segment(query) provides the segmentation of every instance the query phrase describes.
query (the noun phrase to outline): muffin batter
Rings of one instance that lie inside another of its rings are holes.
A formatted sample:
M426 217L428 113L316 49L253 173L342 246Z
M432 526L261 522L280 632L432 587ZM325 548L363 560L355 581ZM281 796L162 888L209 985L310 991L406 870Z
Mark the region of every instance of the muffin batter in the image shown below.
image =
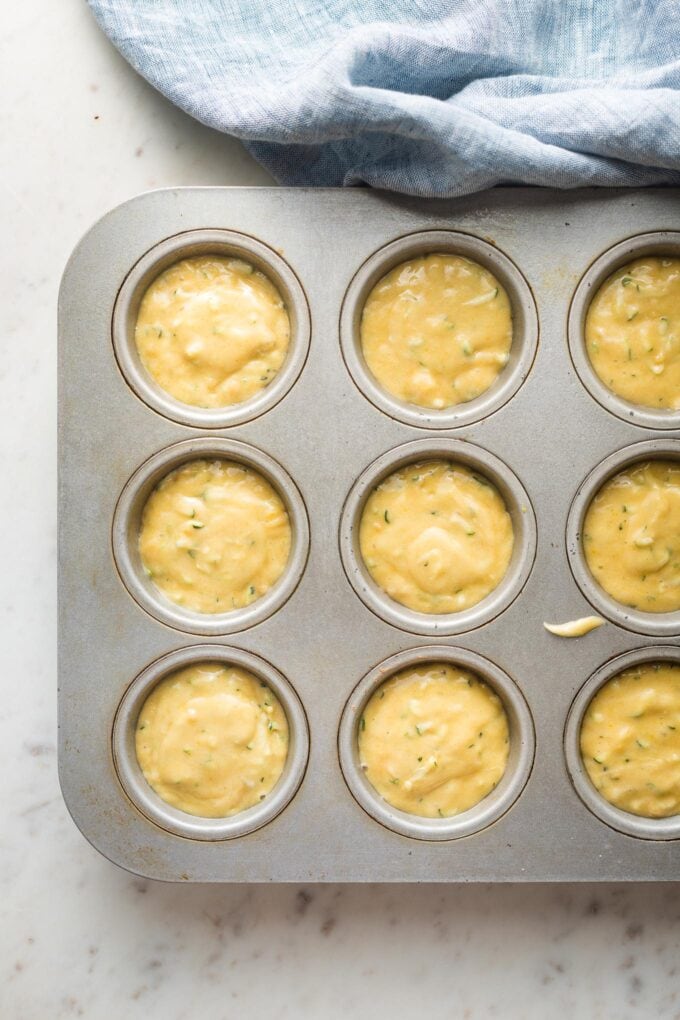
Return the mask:
M204 663L176 671L158 684L145 701L138 719L136 731L136 754L141 769L149 784L164 801L184 812L205 817L224 817L238 813L260 802L276 786L285 764L288 747L288 724L280 703L267 686L245 670L217 663Z
M604 282L592 301L587 315L585 335L588 355L595 371L605 385L617 395L634 404L659 409L680 410L680 258L645 257L636 260L618 270Z
M403 466L379 484L366 501L360 525L360 548L362 557L372 578L392 599L418 612L433 614L452 613L467 609L479 602L500 584L510 562L514 539L512 522L500 494L488 480L461 465L444 460L432 460Z
M589 569L600 586L621 604L647 612L658 613L680 610L680 462L654 460L635 464L608 481L594 498L586 514L583 529L584 552Z
M475 398L491 386L507 362L512 341L511 306L506 292L499 282L487 269L463 257L445 254L432 254L404 262L393 269L377 283L367 298L361 321L361 341L366 364L379 383L390 393L404 401L426 408L443 409Z
M222 460L193 460L169 473L151 494L142 513L139 548L144 569L157 588L170 600L188 609L203 613L223 613L246 606L263 596L277 581L286 567L291 545L291 529L286 508L271 484L255 471L241 464Z
M508 758L509 740L506 713L498 696L472 673L448 664L435 662L402 670L382 684L369 700L359 724L358 745L360 762L370 783L389 804L403 811L426 817L449 817L471 808L491 792L503 776Z
M186 259L165 270L150 286L142 299L135 330L135 340L143 365L162 388L182 403L205 408L223 407L243 402L270 384L284 361L289 346L290 324L280 293L267 277L247 262L234 258L206 255Z
M587 634L603 625L605 621L601 617L595 616L589 616L569 621L561 624L551 624L544 621L543 627L555 636L566 638L579 638Z
M594 786L607 801L624 811L650 818L661 818L680 813L680 665L655 663L626 670L611 680L595 695L586 712L581 729L580 744L583 763Z

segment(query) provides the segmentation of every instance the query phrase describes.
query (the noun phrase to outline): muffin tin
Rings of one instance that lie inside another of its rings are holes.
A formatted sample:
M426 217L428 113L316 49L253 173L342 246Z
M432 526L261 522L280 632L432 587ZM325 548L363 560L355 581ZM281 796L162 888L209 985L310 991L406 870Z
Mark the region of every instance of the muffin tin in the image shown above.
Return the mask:
M59 762L63 794L76 823L96 848L119 865L147 877L180 881L452 881L673 879L680 870L680 828L674 818L657 825L611 808L597 795L579 764L579 720L598 684L633 661L679 658L680 614L635 614L609 602L586 570L580 548L580 523L594 486L631 458L680 457L679 420L638 411L602 392L584 360L582 326L588 299L605 276L639 253L680 252L680 208L676 190L554 192L503 188L455 201L429 202L363 190L198 188L147 193L108 213L79 243L65 271L60 297ZM370 488L396 466L431 456L448 456L473 466L499 486L514 520L515 552L507 577L487 599L458 616L424 617L395 604L373 585L357 554L357 522ZM506 286L513 308L515 335L510 361L492 388L470 404L444 411L422 411L396 401L377 387L361 358L357 331L363 300L378 277L409 256L446 249L485 264ZM278 787L259 805L227 820L199 819L170 808L147 786L134 756L134 723L145 694L171 670L202 659L240 664L271 684L284 706L292 733L289 759ZM181 256L220 251L252 261L275 281L288 304L292 328L290 355L276 380L248 403L225 411L187 408L161 392L139 363L132 336L138 300L153 277ZM253 466L272 482L288 505L294 547L285 575L264 599L231 614L206 618L167 603L143 575L136 546L139 512L151 488L168 470L195 457L228 457ZM473 809L451 819L418 819L390 808L368 785L356 757L356 731L363 706L379 681L405 665L438 657L474 670L500 695L508 714L511 739L508 769L497 789ZM595 612L608 623L581 640L556 639L542 626Z

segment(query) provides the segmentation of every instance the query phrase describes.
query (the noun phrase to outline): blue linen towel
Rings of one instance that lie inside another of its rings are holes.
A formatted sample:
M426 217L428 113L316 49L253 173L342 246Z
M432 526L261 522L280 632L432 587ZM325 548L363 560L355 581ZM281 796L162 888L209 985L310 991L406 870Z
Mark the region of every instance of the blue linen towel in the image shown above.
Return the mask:
M628 186L680 183L680 0L88 0L100 25L134 68L178 106L211 127L242 138L250 152L282 183L297 185L369 185L421 196L458 196L507 182L568 188L583 185Z

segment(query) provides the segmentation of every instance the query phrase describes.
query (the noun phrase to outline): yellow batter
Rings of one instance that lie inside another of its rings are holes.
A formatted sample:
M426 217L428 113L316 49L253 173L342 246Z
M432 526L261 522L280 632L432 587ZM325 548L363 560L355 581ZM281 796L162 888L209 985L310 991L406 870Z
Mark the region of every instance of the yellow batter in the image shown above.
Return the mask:
M618 270L604 282L593 299L586 318L586 340L588 355L595 371L605 385L615 393L629 402L650 408L680 410L680 258L645 257L636 260Z
M594 498L586 514L583 529L584 550L589 569L601 587L620 603L646 612L659 613L670 612L680 609L680 462L655 460L635 464L608 481Z
M362 557L374 581L394 600L418 612L433 614L445 614L464 610L478 603L500 583L510 563L514 539L512 522L500 494L488 480L463 466L446 460L429 460L401 468L381 482L367 499L360 525L360 548Z
M361 321L361 340L365 361L378 382L389 392L404 401L427 408L441 409L471 400L489 388L507 362L512 341L512 314L507 293L496 278L485 268L463 257L444 254L432 254L404 262L393 269L377 283L367 298Z
M141 769L149 784L165 802L187 813L207 817L225 817L247 809L263 800L279 780L286 761L288 746L288 724L282 707L269 687L243 669L216 663L205 663L176 671L158 684L145 701L138 719L136 731L136 754Z
M451 665L436 662L405 669L387 680L369 700L359 724L358 741L360 763L370 783L389 804L405 812L428 817L449 817L471 808L491 792L503 776L507 763L509 744L507 717L500 698L472 673Z
M661 818L680 813L680 665L657 663L628 669L611 680L595 695L586 712L581 729L580 744L583 763L593 784L606 800L624 811L651 818Z
M286 567L291 547L291 528L287 511L280 497L267 480L253 470L240 464L222 460L194 460L169 473L150 495L142 514L139 548L144 569L155 585L168 599L188 609L203 613L223 613L246 606L263 596L277 581Z
M247 262L234 258L207 255L188 258L168 268L150 286L142 299L135 330L135 341L144 367L162 388L183 403L206 408L222 407L243 402L270 384L283 363L289 346L290 324L280 293L266 276Z
M587 634L603 625L605 621L601 617L593 616L588 616L565 622L561 624L551 624L544 621L543 627L555 636L566 638L579 638Z

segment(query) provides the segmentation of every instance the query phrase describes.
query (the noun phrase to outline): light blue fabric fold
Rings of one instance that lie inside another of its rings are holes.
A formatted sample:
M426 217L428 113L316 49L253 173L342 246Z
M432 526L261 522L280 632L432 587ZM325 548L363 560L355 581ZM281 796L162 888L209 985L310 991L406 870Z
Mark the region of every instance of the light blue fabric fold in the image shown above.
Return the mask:
M135 69L178 106L211 127L243 139L250 152L282 183L297 185L369 185L422 196L458 196L506 182L569 188L584 185L625 186L680 183L680 0L270 0L88 0L100 25Z

